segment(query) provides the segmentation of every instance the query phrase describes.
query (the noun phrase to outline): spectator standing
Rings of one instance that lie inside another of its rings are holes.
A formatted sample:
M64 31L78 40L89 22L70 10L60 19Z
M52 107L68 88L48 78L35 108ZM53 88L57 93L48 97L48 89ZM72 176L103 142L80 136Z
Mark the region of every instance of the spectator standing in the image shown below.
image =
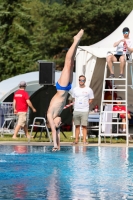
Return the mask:
M122 111L125 113L120 113L119 115L123 123L126 123L126 110L127 110L125 106L121 104L122 97L117 97L116 100L118 100L117 103L117 105L113 106L113 111L118 111L122 112ZM126 131L126 124L121 124L120 127L119 132L121 133L125 133ZM129 110L128 113L128 119L131 119L131 116Z
M71 104L73 102L73 98L71 93L68 98L68 104ZM72 104L69 108L71 113L72 113L73 116L73 114L74 104L73 106ZM72 93L72 90L71 91Z
M36 112L36 110L33 106L30 100L29 101L29 96L27 92L25 91L26 87L26 83L25 81L21 81L19 85L19 90L15 92L13 101L14 113L18 115L18 118L17 125L16 125L13 137L13 139L16 139L17 138L18 130L19 132L20 128L23 128L26 136L28 139L30 136L28 132L27 123L27 116L28 106L34 111L32 112Z
M80 130L80 126L82 126L83 139L83 143L84 145L88 143L86 142L87 130L88 119L89 111L89 104L91 104L94 98L93 90L89 87L87 87L85 86L86 78L84 75L80 75L79 78L79 86L74 88L73 91L72 95L74 102L74 106L73 119L75 127L75 142L72 144L77 144L78 142Z

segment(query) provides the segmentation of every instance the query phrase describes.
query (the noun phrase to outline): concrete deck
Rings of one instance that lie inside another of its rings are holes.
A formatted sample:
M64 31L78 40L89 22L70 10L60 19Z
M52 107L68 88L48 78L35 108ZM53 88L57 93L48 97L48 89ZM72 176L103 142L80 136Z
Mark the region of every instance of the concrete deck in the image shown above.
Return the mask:
M53 146L53 143L47 142L29 142L31 143L20 141L21 142L17 141L0 141L0 145L21 145L36 146ZM107 143L102 143L100 146L109 147L127 147L126 143L113 143L115 144ZM62 142L61 141L60 146L83 146L83 143L80 143L76 145L73 145L72 142ZM87 145L84 146L99 146L98 144L99 143L90 143ZM133 147L133 143L130 143L128 147Z

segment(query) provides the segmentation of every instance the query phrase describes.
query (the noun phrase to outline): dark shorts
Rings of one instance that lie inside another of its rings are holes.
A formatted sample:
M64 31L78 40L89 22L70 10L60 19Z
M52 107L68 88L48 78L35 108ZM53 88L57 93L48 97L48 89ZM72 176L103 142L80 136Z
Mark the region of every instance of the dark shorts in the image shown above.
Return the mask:
M119 62L119 60L122 55L118 55L116 54L113 56L115 56L118 62ZM130 55L128 54L126 54L126 60L129 60L130 59Z

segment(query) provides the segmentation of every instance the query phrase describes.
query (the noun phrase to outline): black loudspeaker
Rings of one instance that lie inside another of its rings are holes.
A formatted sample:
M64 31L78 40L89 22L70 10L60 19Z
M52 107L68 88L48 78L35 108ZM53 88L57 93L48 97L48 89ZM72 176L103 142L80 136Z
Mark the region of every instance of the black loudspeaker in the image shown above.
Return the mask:
M42 61L44 60L40 61L38 61L39 65L39 84L44 85L55 85L55 63L53 62Z

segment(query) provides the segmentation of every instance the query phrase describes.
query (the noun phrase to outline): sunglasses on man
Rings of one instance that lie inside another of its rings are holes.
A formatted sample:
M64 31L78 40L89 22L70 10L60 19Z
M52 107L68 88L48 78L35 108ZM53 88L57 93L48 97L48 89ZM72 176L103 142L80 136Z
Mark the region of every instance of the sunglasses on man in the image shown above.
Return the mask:
M128 34L130 32L123 32L123 34Z
M85 82L85 80L79 79L80 82Z

